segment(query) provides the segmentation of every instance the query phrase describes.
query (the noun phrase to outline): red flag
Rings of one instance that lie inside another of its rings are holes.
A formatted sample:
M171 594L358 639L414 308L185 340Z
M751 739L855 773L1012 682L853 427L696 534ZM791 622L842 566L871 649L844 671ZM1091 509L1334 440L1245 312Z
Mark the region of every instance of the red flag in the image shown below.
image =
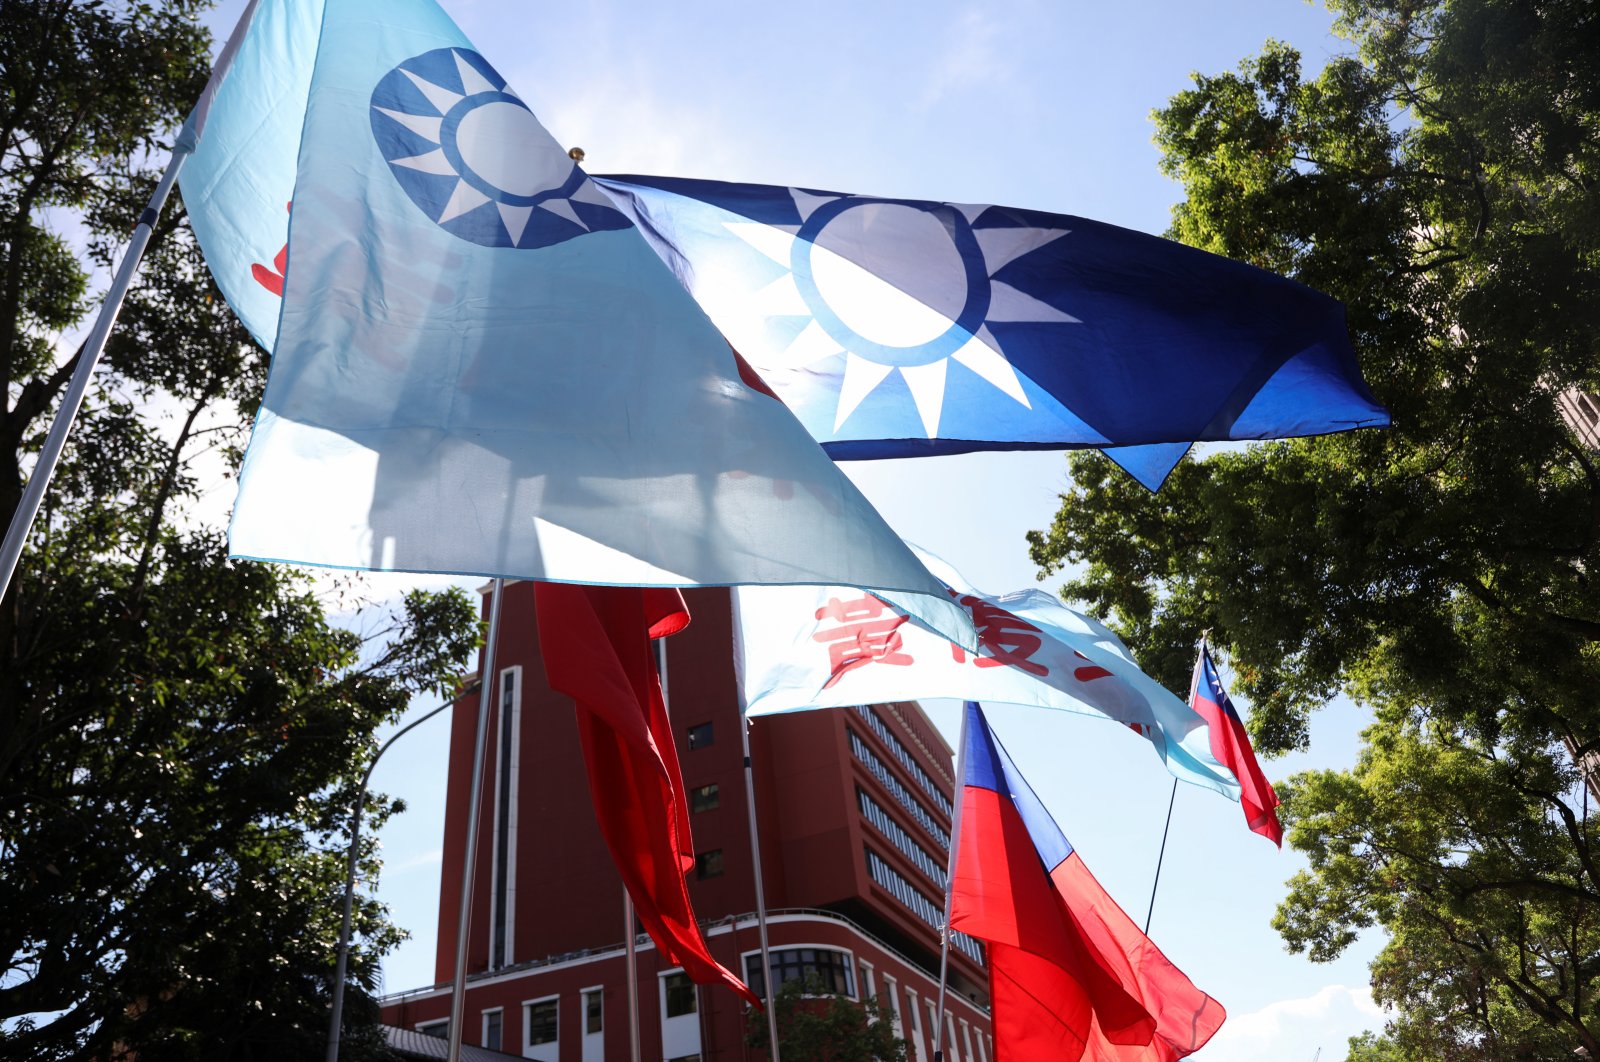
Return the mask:
M1202 642L1192 681L1190 703L1193 710L1204 718L1208 726L1211 749L1214 757L1236 777L1241 787L1241 804L1250 830L1268 838L1281 848L1283 830L1276 811L1279 801L1272 786L1265 776L1255 755L1243 723L1222 685L1206 645Z
M1045 1058L1076 1062L1173 1062L1199 1050L1223 1023L1224 1009L1179 972L1100 887L998 743L976 704L967 702L965 767L957 861L951 884L951 926L987 942L996 1062L1022 1062Z
M575 700L581 741L597 820L639 917L658 947L697 984L725 984L758 1008L760 999L733 973L712 958L693 912L685 876L694 864L686 796L674 742L650 650L650 639L679 631L689 623L688 611L677 590L537 583L536 596L540 641L549 684Z

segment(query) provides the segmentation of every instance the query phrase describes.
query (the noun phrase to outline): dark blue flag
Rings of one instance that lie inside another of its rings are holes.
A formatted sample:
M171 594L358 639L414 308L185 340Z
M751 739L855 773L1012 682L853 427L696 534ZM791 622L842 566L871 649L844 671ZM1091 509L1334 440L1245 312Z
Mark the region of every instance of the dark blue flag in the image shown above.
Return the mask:
M728 338L835 459L902 457L1006 449L1102 448L1150 488L1158 487L1192 442L1312 435L1389 424L1388 415L1364 385L1347 334L1342 303L1278 275L1157 237L1073 216L1001 207L867 197L803 189L654 177L599 178Z

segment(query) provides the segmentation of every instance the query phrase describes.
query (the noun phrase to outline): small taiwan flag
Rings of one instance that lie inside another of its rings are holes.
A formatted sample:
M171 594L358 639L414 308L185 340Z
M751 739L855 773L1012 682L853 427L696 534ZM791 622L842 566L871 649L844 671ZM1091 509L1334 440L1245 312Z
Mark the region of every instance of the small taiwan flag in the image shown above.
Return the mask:
M1276 811L1279 801L1271 784L1265 777L1253 750L1245 726L1223 687L1206 645L1203 640L1192 680L1190 706L1207 722L1212 752L1218 761L1236 776L1241 787L1241 803L1250 829L1270 839L1281 848L1283 830Z

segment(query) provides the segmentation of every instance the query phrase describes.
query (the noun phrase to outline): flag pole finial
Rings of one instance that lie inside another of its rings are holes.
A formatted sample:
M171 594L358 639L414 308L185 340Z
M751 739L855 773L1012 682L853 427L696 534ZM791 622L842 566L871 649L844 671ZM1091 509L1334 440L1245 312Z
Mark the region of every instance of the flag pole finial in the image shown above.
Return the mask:
M586 153L581 147L575 147L569 149L567 154L574 162L581 163L584 161Z

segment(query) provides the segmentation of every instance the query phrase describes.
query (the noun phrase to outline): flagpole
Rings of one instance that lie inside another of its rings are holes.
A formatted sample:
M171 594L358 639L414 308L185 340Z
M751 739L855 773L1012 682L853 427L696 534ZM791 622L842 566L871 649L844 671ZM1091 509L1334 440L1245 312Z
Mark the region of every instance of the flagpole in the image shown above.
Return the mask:
M77 365L38 458L0 546L0 601L6 597L23 549L99 361L152 236L153 228L185 163L196 146L214 95L231 64L257 5L251 0L215 63L201 98L182 126L167 165L137 222L91 331L80 352Z
M934 1062L942 1062L946 1021L945 1008L948 974L953 881L958 852L962 817L963 793L968 732L969 702L964 702L962 710L962 720L959 731L955 777L954 810L947 867L940 955L940 971L936 1020Z
M750 722L741 709L741 735L743 743L743 759L749 831L753 864L759 940L764 985L766 989L766 1012L770 1046L769 1057L772 1062L781 1062L776 1013L776 994L772 978L761 852L760 848L749 734Z
M1153 917L1153 911L1160 875L1164 861L1164 853L1170 831L1170 825L1177 792L1178 779L1174 776L1165 824L1154 877L1144 930L1147 937ZM1204 654L1211 629L1207 628L1202 633L1199 640L1199 653ZM1195 685L1192 679L1189 702L1192 707L1195 700ZM1198 659L1194 674L1198 676Z
M447 1051L447 1062L460 1062L465 985L468 927L471 913L473 884L480 817L479 809L486 752L489 712L494 701L495 679L495 650L500 627L502 599L505 583L502 577L493 580L489 627L484 654L470 791L465 855L462 872Z
M1144 932L1147 937L1153 914L1153 909L1160 875L1164 859L1164 853L1168 837L1178 783L1178 779L1174 777L1164 830L1148 908L1146 921L1144 925Z
M637 955L634 911L631 896L624 884L623 893L623 907L625 924L627 992L631 1062L642 1062L641 1050L637 977Z
M638 985L637 946L633 901L624 882L624 907L627 924L626 944L631 1062L642 1062L640 1004ZM662 707L670 722L670 696L666 639L662 637L654 640L652 646L662 698Z

